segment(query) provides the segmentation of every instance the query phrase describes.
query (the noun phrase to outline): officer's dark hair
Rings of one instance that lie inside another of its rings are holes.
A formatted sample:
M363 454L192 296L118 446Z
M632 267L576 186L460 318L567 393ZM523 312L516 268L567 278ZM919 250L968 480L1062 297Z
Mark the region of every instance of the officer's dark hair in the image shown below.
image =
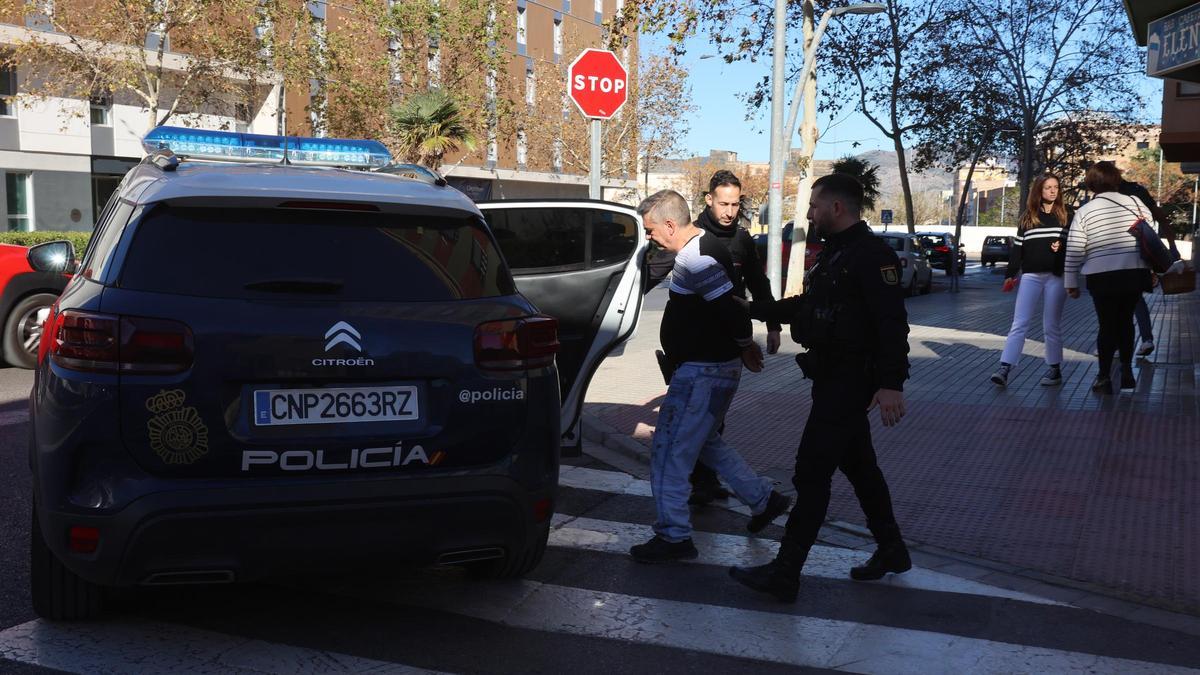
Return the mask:
M847 210L856 215L861 213L864 197L864 189L862 184L858 179L851 175L843 173L833 173L817 179L812 185L812 189L820 188L824 194L829 195L832 199L842 202Z
M1094 164L1087 171L1085 178L1085 187L1094 194L1119 191L1123 175L1113 162L1107 161L1102 161Z
M742 186L737 176L730 171L726 170L718 170L712 176L709 183L709 194L719 187L726 186L733 186L741 190Z

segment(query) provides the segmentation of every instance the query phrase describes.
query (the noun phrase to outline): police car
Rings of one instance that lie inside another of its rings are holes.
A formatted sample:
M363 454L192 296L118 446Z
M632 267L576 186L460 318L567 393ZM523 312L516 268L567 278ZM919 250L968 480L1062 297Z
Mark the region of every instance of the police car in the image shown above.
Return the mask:
M34 495L31 584L35 612L53 620L97 615L107 588L143 585L241 582L277 573L460 563L489 578L520 576L539 564L555 505L560 448L578 449L583 392L601 360L633 332L638 317L644 234L631 208L602 202L509 202L478 206L440 180L370 171L390 161L379 143L206 132L161 127L144 139L148 157L126 176L100 217L91 246L78 264L68 241L42 244L28 251L32 267L47 274L76 273L52 309L38 350L30 429Z

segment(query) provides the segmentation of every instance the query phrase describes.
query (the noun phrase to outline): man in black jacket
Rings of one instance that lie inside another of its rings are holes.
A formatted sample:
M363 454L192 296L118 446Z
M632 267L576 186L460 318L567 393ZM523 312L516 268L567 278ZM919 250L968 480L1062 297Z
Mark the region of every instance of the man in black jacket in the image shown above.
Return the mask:
M736 175L727 170L717 170L711 178L708 192L705 197L706 207L693 224L726 246L730 253L734 269L732 280L735 297L746 299L748 289L755 301L770 301L774 299L769 282L750 233L739 224L742 197L741 184ZM702 462L698 462L690 478L692 493L688 503L695 505L705 505L716 499L728 498L729 493L721 484L715 471ZM657 286L672 269L674 255L667 252L658 252L650 258L647 292ZM768 321L767 354L777 353L781 343L781 324ZM717 433L723 433L724 424Z
M777 557L766 566L730 568L730 575L744 585L788 602L796 599L801 571L827 513L833 473L840 469L852 485L879 547L867 563L850 571L854 580L874 580L911 569L911 562L894 517L889 488L877 464L871 438L868 411L878 406L885 427L897 424L905 412L902 384L908 376L908 326L898 257L860 218L863 190L855 177L836 173L814 181L808 218L827 241L808 277L805 294L775 302L751 304L752 317L791 323L793 338L809 350L796 357L806 377L812 380L812 408L798 448L794 479L798 499L788 519Z

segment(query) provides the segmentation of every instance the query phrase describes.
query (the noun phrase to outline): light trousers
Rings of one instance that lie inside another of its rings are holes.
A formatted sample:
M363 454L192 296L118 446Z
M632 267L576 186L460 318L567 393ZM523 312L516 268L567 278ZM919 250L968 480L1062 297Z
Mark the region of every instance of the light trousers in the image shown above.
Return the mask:
M1042 316L1045 345L1045 360L1048 365L1060 365L1062 361L1062 343L1061 322L1066 296L1063 278L1052 273L1023 273L1018 284L1013 320L1001 358L1002 363L1018 365L1028 330L1039 304L1042 304Z

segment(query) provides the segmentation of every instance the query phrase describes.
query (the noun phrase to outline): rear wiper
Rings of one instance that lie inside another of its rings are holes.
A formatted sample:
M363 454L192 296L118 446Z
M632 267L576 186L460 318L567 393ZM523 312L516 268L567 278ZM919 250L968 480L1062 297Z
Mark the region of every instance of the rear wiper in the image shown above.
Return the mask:
M249 282L242 287L246 290L276 293L328 294L335 294L340 293L344 285L342 281L322 279L272 279Z

